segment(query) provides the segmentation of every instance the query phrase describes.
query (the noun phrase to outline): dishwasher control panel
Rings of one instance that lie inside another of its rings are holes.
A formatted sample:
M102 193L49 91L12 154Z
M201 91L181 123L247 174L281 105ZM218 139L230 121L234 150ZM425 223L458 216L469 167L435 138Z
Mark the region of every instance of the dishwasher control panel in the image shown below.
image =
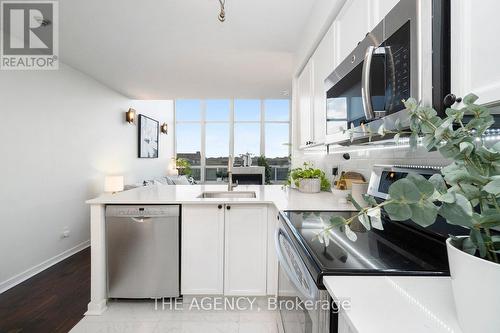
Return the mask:
M180 214L180 205L107 205L106 208L106 217L178 217Z

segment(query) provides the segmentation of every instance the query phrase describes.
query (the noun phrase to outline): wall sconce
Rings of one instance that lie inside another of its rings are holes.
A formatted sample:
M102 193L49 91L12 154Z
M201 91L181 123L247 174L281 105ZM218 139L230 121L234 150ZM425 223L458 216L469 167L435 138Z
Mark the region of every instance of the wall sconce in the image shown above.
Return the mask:
M161 133L166 134L168 134L168 125L167 123L163 123L160 127L160 129Z
M129 108L129 109L126 113L126 122L128 122L130 124L135 124L136 114L136 110L131 108Z

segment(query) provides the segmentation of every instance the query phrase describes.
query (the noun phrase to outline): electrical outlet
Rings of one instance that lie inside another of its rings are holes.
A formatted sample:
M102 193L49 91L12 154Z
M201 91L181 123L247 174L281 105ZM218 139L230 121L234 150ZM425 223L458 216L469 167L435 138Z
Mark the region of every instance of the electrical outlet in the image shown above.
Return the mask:
M70 231L68 227L64 227L62 234L62 238L68 238L70 235Z

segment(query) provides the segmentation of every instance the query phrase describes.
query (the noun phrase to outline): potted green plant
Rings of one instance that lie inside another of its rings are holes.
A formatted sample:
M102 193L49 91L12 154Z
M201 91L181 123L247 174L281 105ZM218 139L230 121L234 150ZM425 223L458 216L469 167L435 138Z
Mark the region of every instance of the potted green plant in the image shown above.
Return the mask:
M181 175L185 175L189 177L192 173L191 167L191 163L187 159L183 158L177 158L176 161L176 169L178 170L178 174Z
M322 170L315 168L309 163L304 163L302 167L292 169L289 173L287 181L287 185L295 185L299 191L307 193L317 193L321 191L330 191L330 183L325 174Z
M418 141L429 150L437 149L442 156L454 161L429 179L410 173L406 178L396 181L389 189L389 198L379 205L372 196L364 196L369 207L363 207L353 200L359 213L348 220L338 216L332 218L321 237L328 237L331 228L340 228L350 240L355 240L356 236L349 226L357 218L366 229L374 228L383 229L380 216L383 208L393 221L411 220L421 226L426 227L434 223L438 214L446 219L448 223L461 226L470 230L469 236L463 237L450 236L447 243L452 285L458 318L464 332L480 332L484 333L500 331L500 276L500 236L494 234L493 228L500 226L500 142L488 147L482 139L484 132L493 125L494 121L487 108L474 104L478 97L472 94L462 99L466 107L459 109L448 108L444 119L438 117L436 111L432 108L421 106L413 99L405 101L406 108L410 110L409 130L405 131L399 123L395 132L386 131L383 127L377 131L379 135L395 134L396 140L402 135L409 134L411 146L416 148ZM464 125L463 119L466 112L474 117Z

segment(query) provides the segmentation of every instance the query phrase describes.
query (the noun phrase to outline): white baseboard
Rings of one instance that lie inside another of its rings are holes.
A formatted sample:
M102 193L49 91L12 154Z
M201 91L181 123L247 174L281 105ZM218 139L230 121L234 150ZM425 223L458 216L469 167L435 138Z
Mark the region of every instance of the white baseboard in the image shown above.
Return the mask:
M16 275L9 279L0 283L0 294L17 285L28 279L52 266L57 263L73 255L90 246L90 239L79 244L74 247L63 252L43 262L28 269L21 273Z

